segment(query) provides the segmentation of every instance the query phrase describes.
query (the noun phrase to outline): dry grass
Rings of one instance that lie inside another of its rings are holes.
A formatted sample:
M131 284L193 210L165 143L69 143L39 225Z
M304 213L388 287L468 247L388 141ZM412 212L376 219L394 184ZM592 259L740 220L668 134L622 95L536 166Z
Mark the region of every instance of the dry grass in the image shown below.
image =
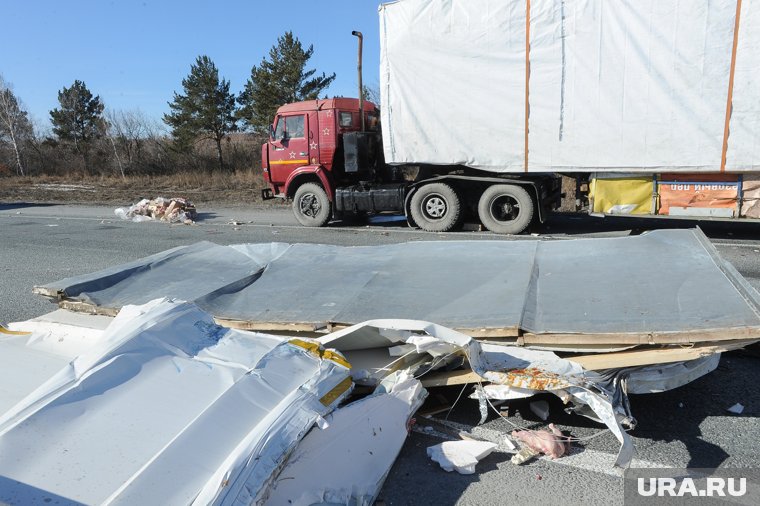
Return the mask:
M166 197L183 197L200 206L209 205L244 206L257 205L271 205L273 201L261 202L260 190L266 186L260 171L242 171L234 173L211 172L185 172L164 176L129 176L124 180L119 177L93 176L62 177L58 176L11 177L0 177L0 203L22 202L35 203L53 203L96 204L126 206L145 198ZM559 211L575 211L575 181L565 176L562 189L566 196Z
M220 204L233 206L240 205L262 204L260 190L266 186L260 171L245 171L234 173L213 172L209 173L186 172L164 176L129 176L125 179L118 177L97 176L93 177L62 177L46 176L24 177L0 177L0 203L20 202L39 203L54 203L128 205L143 198L166 197L186 197L197 205Z

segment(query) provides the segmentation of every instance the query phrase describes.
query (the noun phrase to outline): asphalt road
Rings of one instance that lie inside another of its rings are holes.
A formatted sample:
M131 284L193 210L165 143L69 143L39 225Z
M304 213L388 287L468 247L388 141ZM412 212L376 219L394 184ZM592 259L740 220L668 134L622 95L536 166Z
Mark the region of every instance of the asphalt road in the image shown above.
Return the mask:
M409 229L403 221L387 218L369 225L336 223L322 230L299 227L287 208L202 210L196 226L124 222L115 217L111 208L49 205L0 204L0 321L14 321L32 318L56 308L49 302L30 293L33 286L109 267L180 245L206 240L222 244L253 242L301 242L346 245L371 245L423 240L536 240L536 236L559 240L574 237L624 236L655 228L696 226L695 222L652 219L596 218L579 215L555 215L548 223L533 230L534 235L503 237L484 232L430 233ZM611 467L618 443L609 433L601 435L602 426L580 417L564 413L560 401L547 397L551 407L551 420L580 439L601 434L575 447L570 458L536 461L521 467L511 465L508 453L496 452L479 463L476 474L467 476L444 472L426 457L426 447L439 443L440 425L435 424L436 433L413 432L391 472L380 497L385 504L482 505L533 502L540 504L622 504L622 477ZM760 399L758 358L742 353L725 354L718 370L684 387L666 393L632 397L631 404L639 425L632 433L636 448L637 465L676 467L760 467ZM724 257L734 265L756 289L760 289L760 225L744 223L704 222L700 225ZM545 424L529 411L527 401L512 402L507 420L492 414L484 425L473 430L480 437L496 439L516 425L542 429ZM479 415L475 401L460 400L448 419L469 428L476 425ZM461 389L432 389L431 403L455 400ZM738 401L746 407L742 415L732 415L725 409ZM419 417L418 429L431 424Z

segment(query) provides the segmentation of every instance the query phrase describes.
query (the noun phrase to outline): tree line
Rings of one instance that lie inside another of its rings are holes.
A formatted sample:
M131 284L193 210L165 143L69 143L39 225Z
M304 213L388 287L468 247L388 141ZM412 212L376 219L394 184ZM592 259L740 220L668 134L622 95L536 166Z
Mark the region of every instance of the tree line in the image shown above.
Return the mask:
M51 130L42 132L35 129L23 104L11 87L0 75L0 173L24 175L39 174L58 175L76 173L89 175L166 174L177 171L216 169L230 171L256 168L260 160L258 145L262 142L277 108L285 103L315 99L335 80L335 73L328 75L306 67L314 51L312 44L306 49L292 32L285 32L258 65L254 65L243 90L236 95L230 91L230 82L222 77L213 61L206 55L199 56L182 82L182 91L175 91L167 113L160 122L149 118L139 111L116 111L107 109L101 97L92 93L83 81L78 80L58 92L58 106L49 112Z

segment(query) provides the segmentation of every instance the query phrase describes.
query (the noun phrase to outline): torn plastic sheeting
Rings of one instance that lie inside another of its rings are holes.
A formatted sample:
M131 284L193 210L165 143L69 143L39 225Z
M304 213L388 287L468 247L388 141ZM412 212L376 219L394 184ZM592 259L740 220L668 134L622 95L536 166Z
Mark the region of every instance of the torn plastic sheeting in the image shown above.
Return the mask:
M535 390L525 389L506 385L496 384L487 384L483 386L483 392L489 400L514 400L528 398L542 392ZM478 392L474 392L468 397L472 399L479 399Z
M630 394L644 394L665 392L685 385L715 370L719 365L721 354L717 353L699 359L682 362L637 368L626 372L626 392Z
M390 357L387 349L375 348L377 349L341 351L352 366L351 373L352 378L357 385L374 387L380 384L384 378L395 371L404 370L415 371L432 361L430 356L413 353L408 353L402 357ZM440 360L436 362L444 366L448 361Z
M419 382L404 372L398 372L386 378L372 395L335 410L326 417L327 427L323 429L313 428L300 443L275 481L266 504L277 505L283 504L304 505L328 503L333 504L372 505L407 436L407 423L411 416L422 404L427 394Z
M273 325L303 324L313 329L331 323L352 324L383 317L423 319L461 330L516 336L518 328L536 335L559 334L558 342L571 342L588 334L590 341L625 344L671 339L683 342L690 339L715 340L734 333L741 338L760 337L760 300L744 279L722 258L700 230L659 230L633 237L532 241L471 241L412 243L365 247L349 247L318 245L250 245L234 248L202 243L109 270L40 287L37 292L52 294L63 292L71 298L116 308L125 303L139 303L163 296L191 298L221 321ZM296 286L310 297L295 298L282 286ZM588 286L590 297L578 297L578 286ZM477 269L471 258L478 257Z
M318 339L324 345L340 350L344 347L360 348L363 344L377 348L384 341L388 347L403 342L403 336L425 334L457 347L465 354L473 371L485 380L493 383L554 393L564 398L569 395L576 404L590 407L597 419L606 425L622 445L616 461L617 466L626 467L633 455L632 441L623 428L623 424L631 425L633 422L627 414L624 393L616 392L603 382L598 384L603 378L596 373L584 371L579 365L559 357L552 352L532 350L514 346L503 346L492 344L483 345L467 335L432 323L410 320L374 320L350 327Z
M491 453L498 445L492 442L470 441L447 441L427 448L427 454L431 459L439 464L441 468L448 472L456 471L460 474L468 475L475 473L475 468L477 463Z
M0 474L9 483L0 490L0 501L31 503L52 495L84 503L185 503L232 502L244 485L248 491L263 492L281 462L318 418L328 413L351 390L348 369L328 356L275 337L236 331L216 326L209 315L190 304L159 301L146 308L123 311L105 333L100 348L74 360L71 365L41 387L5 422L0 439Z

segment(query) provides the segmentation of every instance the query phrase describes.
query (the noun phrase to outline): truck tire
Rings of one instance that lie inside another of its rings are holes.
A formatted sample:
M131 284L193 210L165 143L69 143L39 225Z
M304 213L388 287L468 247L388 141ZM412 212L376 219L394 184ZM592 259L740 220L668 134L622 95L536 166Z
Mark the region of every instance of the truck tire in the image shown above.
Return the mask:
M534 212L534 201L524 188L514 185L500 184L488 187L481 196L478 206L478 214L481 221L488 230L500 234L518 234L524 231L531 223Z
M444 183L431 183L418 188L411 198L410 210L413 221L423 230L434 232L447 232L459 225L461 216L461 203L458 195L452 187Z
M331 216L331 204L325 191L319 184L313 183L305 183L297 189L293 199L293 211L296 218L302 225L312 227L321 227L327 224Z

